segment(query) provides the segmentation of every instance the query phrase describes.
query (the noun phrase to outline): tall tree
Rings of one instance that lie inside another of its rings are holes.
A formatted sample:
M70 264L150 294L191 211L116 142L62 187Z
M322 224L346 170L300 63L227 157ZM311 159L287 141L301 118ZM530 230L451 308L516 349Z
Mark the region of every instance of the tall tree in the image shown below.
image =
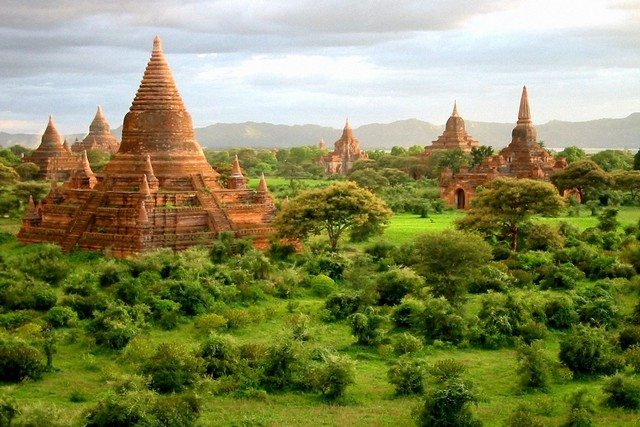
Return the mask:
M616 170L630 170L632 167L634 159L632 154L626 150L603 150L591 156L591 160L598 164L602 169L608 172Z
M360 188L354 182L343 182L321 189L316 189L305 191L284 204L276 219L275 224L279 230L279 234L284 237L304 239L309 236L326 233L332 250L336 251L340 237L348 230L359 235L366 234L373 234L381 230L383 226L392 215L391 211L382 200L368 190Z
M554 187L548 183L541 181L526 179L500 178L491 181L486 185L484 190L478 194L466 216L458 220L457 224L459 228L478 231L486 235L497 237L508 241L512 250L516 251L522 227L529 222L533 215L555 215L563 208L564 203Z
M555 159L565 158L568 164L573 163L577 161L585 159L587 156L586 152L581 148L574 146L569 146L555 155Z
M567 190L576 190L579 194L581 202L584 203L590 198L594 198L600 192L605 189L610 185L611 181L609 174L602 169L599 165L590 160L582 160L571 164L566 168L553 174L550 178L552 182L558 189L562 193Z
M480 165L485 159L493 155L494 151L492 147L483 145L481 146L472 148L470 153L471 157L470 166L473 167Z
M636 154L635 154L634 158L633 169L636 170L640 170L640 148Z

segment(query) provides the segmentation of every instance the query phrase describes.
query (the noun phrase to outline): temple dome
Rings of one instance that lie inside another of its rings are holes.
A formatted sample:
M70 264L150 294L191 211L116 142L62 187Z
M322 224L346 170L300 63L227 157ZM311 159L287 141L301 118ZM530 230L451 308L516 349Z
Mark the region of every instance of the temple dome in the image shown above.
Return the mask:
M454 102L453 112L447 121L445 127L445 131L452 132L462 132L466 131L465 123L463 119L459 115L457 109L457 104L458 103Z

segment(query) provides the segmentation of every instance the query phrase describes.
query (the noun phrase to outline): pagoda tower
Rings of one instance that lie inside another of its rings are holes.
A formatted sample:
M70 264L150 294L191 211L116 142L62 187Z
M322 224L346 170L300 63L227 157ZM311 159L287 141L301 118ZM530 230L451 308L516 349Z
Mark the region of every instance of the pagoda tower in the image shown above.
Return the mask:
M41 138L41 143L31 155L22 157L22 162L28 162L36 164L40 169L37 177L47 179L65 179L69 177L72 171L76 168L78 157L74 155L65 147L62 137L56 127L52 117L50 116L44 133Z
M66 252L78 247L91 250L107 249L116 256L121 257L165 246L177 250L196 245L210 245L219 232L232 232L236 237L251 237L256 247L265 248L274 229L270 226L276 211L270 195L248 189L245 185L227 189L221 186L218 173L209 165L195 137L192 120L182 101L163 51L160 39L155 37L152 53L130 110L124 118L122 142L118 151L101 173L95 175L95 182L91 180L92 173L83 160L80 166L76 165L78 177L53 190L39 205L39 220L26 216L18 236L22 242L50 242L60 244Z
M334 144L334 151L322 157L319 161L320 164L324 165L326 173L331 174L347 174L357 160L361 160L368 159L366 152L360 149L359 141L355 136L347 118L342 135Z
M464 120L460 116L457 109L457 103L454 101L453 111L446 123L444 133L439 136L437 140L432 142L430 146L425 147L424 155L428 155L434 151L439 150L447 150L459 148L468 155L471 152L472 148L480 146L479 145L478 141L474 140L467 132Z
M99 150L108 153L113 154L117 152L120 144L118 142L111 132L109 124L104 114L102 107L99 105L97 111L93 120L89 127L89 132L85 138L80 142L76 141L72 147L72 151L79 153L90 150Z

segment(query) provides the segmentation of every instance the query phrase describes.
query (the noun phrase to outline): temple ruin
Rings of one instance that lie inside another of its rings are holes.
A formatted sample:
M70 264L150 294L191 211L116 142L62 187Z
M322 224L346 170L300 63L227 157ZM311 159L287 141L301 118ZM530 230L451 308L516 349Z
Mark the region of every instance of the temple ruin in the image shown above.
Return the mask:
M479 142L475 140L467 133L465 123L461 116L459 115L456 102L455 101L452 113L446 123L444 133L440 135L436 141L432 141L431 145L425 147L422 157L426 157L436 151L441 150L461 149L464 153L469 154L473 148L479 146Z
M347 174L352 167L354 162L358 160L368 159L366 152L360 149L360 145L358 140L354 135L353 131L347 119L344 127L342 135L335 143L334 151L320 158L319 163L325 167L325 172L329 174Z
M73 170L75 170L79 156L72 154L65 139L64 143L61 136L57 130L52 117L50 116L44 133L41 138L41 142L34 152L27 156L22 157L22 162L28 162L36 164L39 168L38 178L58 180L64 180L69 178Z
M551 173L555 170L567 167L564 159L556 161L550 153L540 145L537 139L537 132L532 122L526 85L522 92L517 123L513 130L511 143L497 155L486 158L481 164L471 169L461 168L460 172L454 175L451 170L445 169L442 173L440 181L441 196L450 204L460 209L467 209L476 192L476 188L497 177L509 177L548 180Z
M229 232L238 237L251 237L256 247L265 248L274 229L270 226L276 210L263 175L257 191L249 190L237 159L227 189L221 186L218 174L207 162L200 146L195 139L192 119L184 105L163 52L160 39L155 37L151 56L130 109L124 118L122 140L119 150L101 173L94 174L84 153L81 159L75 162L71 178L60 187L53 180L51 191L40 204L30 203L18 236L21 242L48 242L58 244L67 252L76 248L91 250L105 250L118 257L163 247L179 250L195 245L210 245L218 233Z
M82 141L77 141L71 146L72 152L82 153L83 151L96 150L111 154L115 154L118 150L119 144L115 136L111 133L110 126L104 114L102 107L99 105L97 111L93 120L89 127L89 132Z

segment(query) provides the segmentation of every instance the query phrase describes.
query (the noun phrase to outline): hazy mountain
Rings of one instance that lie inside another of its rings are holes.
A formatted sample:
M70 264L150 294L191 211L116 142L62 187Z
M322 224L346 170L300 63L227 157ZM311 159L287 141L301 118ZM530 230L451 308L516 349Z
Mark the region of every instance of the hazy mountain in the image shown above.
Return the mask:
M265 148L298 146L316 144L323 137L329 148L339 137L342 130L312 124L291 126L266 123L247 122L235 124L220 123L196 129L197 140L205 147L213 148L248 147ZM640 146L640 113L634 113L624 119L603 119L581 122L552 121L537 126L539 139L544 141L547 147L560 148L573 145L585 148L627 148L636 151ZM427 145L442 133L445 125L436 125L415 119L408 119L385 124L376 123L364 125L354 129L363 149L388 149L395 145L407 146L416 145ZM466 120L467 131L483 145L490 145L496 148L506 146L510 141L514 123L491 123ZM0 145L5 146L16 144L32 147L37 146L41 136L29 134L9 134L0 132ZM85 135L66 135L71 144L78 136L81 140ZM121 126L112 131L119 139L121 132Z

